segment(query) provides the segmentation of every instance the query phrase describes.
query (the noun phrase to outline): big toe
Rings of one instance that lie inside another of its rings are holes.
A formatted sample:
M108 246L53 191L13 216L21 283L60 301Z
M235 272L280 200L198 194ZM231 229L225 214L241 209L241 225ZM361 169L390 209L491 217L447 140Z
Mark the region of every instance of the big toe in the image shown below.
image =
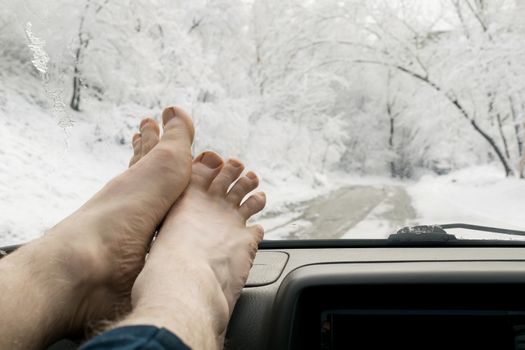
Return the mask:
M113 181L110 192L117 193L130 203L135 203L134 207L151 208L151 213L155 212L155 220L159 221L188 185L190 179L192 162L191 153L191 147L194 131L191 119L185 112L178 108L171 107L164 110L163 115L164 133L157 144L157 125L152 119L145 120L141 129L141 139L142 147L141 152L144 147L152 147L152 149L133 166ZM149 141L149 146L143 145Z
M191 173L191 146L194 136L194 127L190 116L184 111L177 107L169 107L164 110L162 115L163 123L163 134L158 143L144 158L145 167L151 167L150 178L145 180L151 180L151 176L156 181L149 181L158 191L163 192L167 190L171 192L175 192L178 196L185 188L189 182ZM182 183L182 188L174 187L177 183ZM150 131L153 141L155 141L154 135L154 131Z
M194 136L194 129L191 117L183 110L178 107L169 107L164 110L162 114L164 133L161 141L165 143L184 143L191 146Z
M195 186L201 189L207 190L210 186L212 182L217 176L220 172L223 167L224 163L222 158L214 152L208 151L202 153L198 156L197 156L193 162L191 180L192 186Z

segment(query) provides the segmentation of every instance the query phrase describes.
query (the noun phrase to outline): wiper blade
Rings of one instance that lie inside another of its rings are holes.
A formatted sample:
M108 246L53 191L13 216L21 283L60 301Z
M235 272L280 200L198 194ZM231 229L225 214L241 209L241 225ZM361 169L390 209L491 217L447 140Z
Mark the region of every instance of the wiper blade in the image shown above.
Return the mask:
M425 225L404 227L388 237L388 240L399 242L444 242L457 241L456 236L445 231L447 229L464 229L478 231L497 233L515 236L525 236L525 231L499 228L484 226L459 223L451 223L453 224L431 225Z
M480 231L498 233L509 235L520 236L525 236L525 231L509 229L498 228L485 226L474 225L461 223L454 223L450 224L437 225L443 229L458 229L456 228Z

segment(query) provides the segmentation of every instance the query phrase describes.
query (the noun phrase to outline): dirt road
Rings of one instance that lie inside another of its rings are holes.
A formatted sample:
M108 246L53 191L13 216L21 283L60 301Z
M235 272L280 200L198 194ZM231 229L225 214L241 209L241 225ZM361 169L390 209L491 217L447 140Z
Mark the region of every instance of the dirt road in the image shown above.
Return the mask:
M411 220L415 219L416 213L411 204L410 196L403 187L390 185L378 186L357 185L344 187L325 195L300 203L290 204L286 209L291 213L295 213L291 219L267 230L268 235L279 231L284 232L280 236L285 239L333 239L340 238L346 234L346 238L352 238L347 233L358 224L366 220L372 220L386 222L390 227L399 228ZM280 213L270 213L261 218L266 219L276 218Z

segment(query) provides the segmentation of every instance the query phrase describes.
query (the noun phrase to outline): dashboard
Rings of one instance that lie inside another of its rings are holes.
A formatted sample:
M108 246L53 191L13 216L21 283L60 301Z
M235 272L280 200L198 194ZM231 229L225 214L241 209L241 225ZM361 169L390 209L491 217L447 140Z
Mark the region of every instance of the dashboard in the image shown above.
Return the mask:
M428 349L525 350L525 247L511 242L492 246L429 246L350 246L342 240L317 242L297 241L262 241L245 287L238 301L227 331L225 349L253 350L280 349L347 349L364 350L387 349ZM47 350L69 350L78 348L79 341L64 339ZM16 247L2 248L8 253Z
M525 349L525 247L433 247L287 248L284 244L282 249L261 246L246 286L238 302L230 323L225 345L226 349L482 349Z

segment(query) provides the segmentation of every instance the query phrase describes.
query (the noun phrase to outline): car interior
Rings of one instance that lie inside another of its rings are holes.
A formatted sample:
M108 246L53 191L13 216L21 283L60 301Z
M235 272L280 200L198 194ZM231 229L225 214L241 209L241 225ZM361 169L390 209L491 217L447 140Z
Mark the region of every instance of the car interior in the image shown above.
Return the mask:
M246 283L229 322L224 350L383 350L387 349L416 350L525 350L525 42L525 0L267 0L119 1L99 0L69 1L5 0L0 15L0 118L3 122L0 147L0 260L53 226L58 218L76 208L107 179L127 169L133 147L136 162L150 145L142 139L142 116L161 122L161 107L177 105L192 115L195 132L192 155L208 150L243 161L269 200L264 212L252 218L266 230ZM71 338L52 344L47 350L76 350L86 339Z
M525 277L524 248L516 247L345 247L343 242L340 247L312 247L289 246L280 241L281 248L263 249L259 252L247 285L237 307L229 329L228 345L236 349L432 349L520 349L525 337L525 305L523 297Z
M228 329L225 344L226 349L425 349L525 349L525 247L522 242L514 240L491 241L489 246L484 240L455 240L453 235L418 231L409 239L406 230L385 240L279 240L262 242L245 287L237 304ZM79 341L63 340L48 349L73 349L78 347ZM11 252L17 247L3 247L4 255Z

